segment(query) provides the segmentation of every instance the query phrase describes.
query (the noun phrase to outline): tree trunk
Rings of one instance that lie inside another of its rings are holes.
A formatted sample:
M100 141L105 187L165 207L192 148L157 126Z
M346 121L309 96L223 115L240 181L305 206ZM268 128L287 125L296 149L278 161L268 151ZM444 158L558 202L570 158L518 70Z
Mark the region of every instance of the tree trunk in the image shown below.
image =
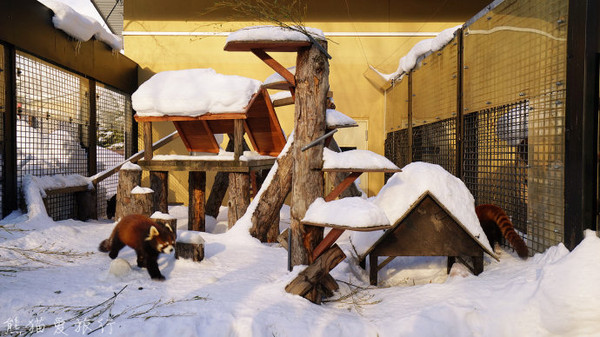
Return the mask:
M189 171L188 187L189 191L188 212L188 230L201 231L205 231L205 196L206 176L206 172L200 171Z
M233 227L237 221L244 215L250 203L250 178L248 173L236 173L229 173L229 197L228 228Z
M167 225L171 228L176 238L177 236L177 219L174 217L167 214L162 213L164 214L159 215L156 213L153 213L153 217L151 217L152 220L158 224ZM158 216L154 217L155 214Z
M117 221L124 216L123 212L129 208L131 204L131 190L136 186L141 185L141 177L142 173L141 169L122 169L119 171L119 175L117 191L117 197L115 217L116 222Z
M204 245L202 244L190 243L186 243L177 241L175 248L175 258L177 259L181 258L185 259L189 259L195 262L199 262L203 260L204 256Z
M296 72L295 118L294 145L291 149L295 160L293 172L292 185L291 230L290 261L292 266L309 263L309 257L317 243L321 241L323 236L323 227L302 226L300 222L309 206L317 198L323 196L323 192L322 157L323 148L322 143L303 152L301 148L325 133L326 125L325 121L327 94L329 87L329 65L326 56L313 44L310 49L304 49L298 52ZM320 42L325 48L327 42Z
M150 171L150 187L154 192L153 205L154 211L158 211L164 213L168 213L168 171Z
M280 210L287 196L291 190L292 182L292 175L294 160L291 149L285 154L277 159L277 171L271 180L270 184L262 194L257 206L251 218L252 224L250 232L253 237L257 238L262 242L275 242L279 233L279 216ZM277 235L273 236L276 227Z

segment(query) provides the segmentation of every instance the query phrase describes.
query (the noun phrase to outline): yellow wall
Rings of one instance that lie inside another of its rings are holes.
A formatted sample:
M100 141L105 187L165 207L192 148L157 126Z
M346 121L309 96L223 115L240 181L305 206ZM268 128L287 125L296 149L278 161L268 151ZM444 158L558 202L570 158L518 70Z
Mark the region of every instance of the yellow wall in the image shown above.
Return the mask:
M412 37L364 36L364 33L383 32L437 32L461 23L463 21L439 22L393 22L383 19L379 21L344 22L316 21L305 20L307 26L322 29L326 34L334 32L352 33L356 36L332 36L328 48L333 58L330 62L330 83L337 109L350 117L369 120L368 141L369 150L383 155L385 135L384 122L384 94L363 76L369 64L387 74L396 70L400 57L406 54L414 44L425 37ZM225 22L212 18L208 21L175 19L171 13L166 20L160 20L161 15L152 11L148 1L125 1L124 43L126 55L139 64L142 69L140 75L141 83L155 72L193 68L214 68L218 73L239 75L264 80L274 72L249 52L223 52L226 36L161 36L154 34L147 36L131 35L137 32L231 32L246 26L260 24L255 22ZM187 174L179 174L170 178L170 201L187 202ZM278 116L286 134L293 130L293 106L277 109ZM369 195L375 195L383 185L383 174L369 174ZM272 53L273 57L286 67L295 65L295 53ZM175 130L170 123L155 123L154 140ZM187 153L179 140L179 144L167 147L158 153ZM181 6L180 10L185 11L184 0L173 1ZM477 11L463 14L465 20ZM332 0L324 3L339 3Z

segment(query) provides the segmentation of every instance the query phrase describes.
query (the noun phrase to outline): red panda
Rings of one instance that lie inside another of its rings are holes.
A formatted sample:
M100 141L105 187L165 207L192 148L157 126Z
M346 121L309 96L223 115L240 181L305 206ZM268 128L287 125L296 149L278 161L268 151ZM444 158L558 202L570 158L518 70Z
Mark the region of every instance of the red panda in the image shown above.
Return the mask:
M109 258L114 259L117 257L120 250L127 245L136 251L137 257L137 265L141 268L146 267L152 279L163 280L166 278L160 273L157 260L160 253L170 253L174 250L175 242L175 234L170 226L156 223L144 215L132 214L124 217L118 222L109 238L102 241L99 246L99 251L104 252L109 252Z
M490 204L485 204L481 205L477 205L475 210L483 230L493 248L496 243L500 243L501 238L504 237L516 251L519 257L525 260L528 256L528 249L524 241L516 232L512 223L504 211L500 207Z

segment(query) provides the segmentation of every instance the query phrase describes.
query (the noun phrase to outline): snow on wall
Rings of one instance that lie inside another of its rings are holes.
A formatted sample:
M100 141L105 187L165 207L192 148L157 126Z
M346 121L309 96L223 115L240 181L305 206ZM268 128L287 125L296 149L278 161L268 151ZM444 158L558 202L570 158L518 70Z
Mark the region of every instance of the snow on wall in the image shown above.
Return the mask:
M139 116L163 116L167 115L186 116L199 116L209 113L241 113L248 104L251 98L260 88L261 82L257 80L235 75L223 75L210 68L204 69L191 69L159 72L141 85L132 96L132 102L133 108Z

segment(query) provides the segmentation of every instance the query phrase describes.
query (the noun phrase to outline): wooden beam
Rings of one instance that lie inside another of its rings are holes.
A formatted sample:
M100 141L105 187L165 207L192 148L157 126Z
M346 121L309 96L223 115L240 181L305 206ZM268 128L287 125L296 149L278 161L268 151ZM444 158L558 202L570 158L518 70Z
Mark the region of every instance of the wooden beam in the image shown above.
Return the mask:
M332 228L328 234L325 237L317 246L314 250L311 257L311 261L315 261L321 254L331 246L332 246L337 239L341 236L345 230L342 229Z
M356 180L362 173L363 172L353 172L349 175L338 185L325 197L325 201L328 202L334 200Z
M144 142L144 159L146 160L150 160L153 158L152 139L152 123L150 122L144 122L143 124L142 122L144 134L143 136Z
M275 60L262 49L251 49L252 53L254 54L275 71L285 79L291 86L295 87L296 85L295 77L290 71Z
M234 161L238 161L241 155L243 155L243 146L244 128L244 124L242 120L234 120L234 135L233 133L234 141Z
M137 163L145 170L154 171L212 171L235 172L244 172L257 171L271 168L277 158L260 159L253 159L236 161L190 159L190 160L181 159L167 160L153 160L149 161L141 160Z
M188 216L188 230L201 231L205 231L205 198L206 176L206 172L193 171L189 173L188 185L189 189Z

